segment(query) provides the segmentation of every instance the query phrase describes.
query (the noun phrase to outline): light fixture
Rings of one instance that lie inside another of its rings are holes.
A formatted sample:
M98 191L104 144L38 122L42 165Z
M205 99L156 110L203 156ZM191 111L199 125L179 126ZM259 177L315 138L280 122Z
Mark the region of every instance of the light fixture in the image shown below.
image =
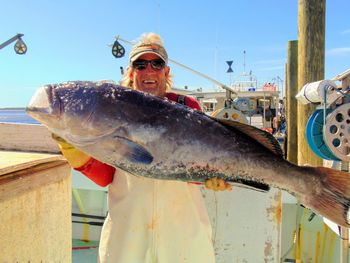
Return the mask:
M118 39L116 39L113 45L112 49L112 53L114 57L119 58L123 57L125 54L125 50L123 46L118 42Z
M26 53L27 49L27 47L23 40L20 38L19 37L15 44L14 49L16 53L17 54L22 55Z
M0 45L0 50L15 41L16 41L14 48L16 54L22 55L26 53L27 51L27 47L23 40L20 38L24 36L23 34L18 34L16 35L10 39L1 44Z

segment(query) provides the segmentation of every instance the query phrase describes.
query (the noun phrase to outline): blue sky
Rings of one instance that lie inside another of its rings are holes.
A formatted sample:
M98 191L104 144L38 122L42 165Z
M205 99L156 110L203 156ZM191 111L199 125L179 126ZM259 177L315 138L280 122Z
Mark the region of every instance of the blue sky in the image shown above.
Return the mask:
M162 36L170 58L188 66L226 84L238 78L243 71L243 51L246 50L246 71L252 71L257 77L259 82L270 82L278 76L284 80L284 67L286 60L286 49L288 41L297 39L297 30L298 0L233 0L201 1L187 0L167 1L163 0L105 1L79 1L19 0L15 1L2 1L0 13L0 44L18 33L24 33L23 39L28 47L27 55L15 55L12 44L0 50L0 107L25 106L36 89L44 84L73 80L92 80L111 79L117 81L121 79L120 66L127 67L127 57L118 60L112 56L110 46L118 35L127 40L136 40L143 32L156 32ZM325 77L330 78L350 68L350 22L345 11L350 9L350 0L327 0L326 13L326 54ZM206 80L170 63L176 88L187 86L195 88L201 87L205 90L212 90L216 87ZM233 74L227 74L227 60L233 60ZM131 46L125 45L128 54Z

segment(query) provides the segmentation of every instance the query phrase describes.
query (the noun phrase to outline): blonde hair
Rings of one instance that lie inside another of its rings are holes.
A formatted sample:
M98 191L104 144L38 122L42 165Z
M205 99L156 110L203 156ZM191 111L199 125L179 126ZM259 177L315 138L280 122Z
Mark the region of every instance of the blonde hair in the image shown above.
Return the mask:
M155 44L164 47L163 41L161 37L158 34L151 32L147 33L145 33L141 35L138 41L135 45L136 46L146 45Z
M163 49L166 55L166 59L167 59L167 55L165 50L163 46L163 42L161 38L158 34L152 33L146 33L142 35L141 36L138 42L134 45L130 54L133 54L137 48L147 45L157 45ZM126 70L120 83L123 86L128 87L134 89L133 82L133 81L130 77L131 74L134 69L131 65L131 60L127 69L128 70ZM168 74L166 81L166 90L168 93L171 89L173 83L171 74Z

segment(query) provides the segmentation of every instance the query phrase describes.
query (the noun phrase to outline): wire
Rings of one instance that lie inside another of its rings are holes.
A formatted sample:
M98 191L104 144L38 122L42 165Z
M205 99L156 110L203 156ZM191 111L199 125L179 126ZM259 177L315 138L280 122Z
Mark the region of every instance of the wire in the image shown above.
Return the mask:
M106 217L102 216L91 215L85 214L72 213L72 216L79 217L89 218L98 219L104 220Z
M76 221L73 220L72 223L76 223L85 224L97 226L103 226L103 222L96 222L92 221L90 222Z

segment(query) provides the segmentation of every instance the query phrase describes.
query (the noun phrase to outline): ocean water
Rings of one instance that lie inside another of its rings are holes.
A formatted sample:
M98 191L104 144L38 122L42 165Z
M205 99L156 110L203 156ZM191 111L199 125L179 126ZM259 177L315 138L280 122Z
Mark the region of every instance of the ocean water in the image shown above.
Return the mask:
M32 118L27 114L26 113L24 109L0 109L0 122L11 123L16 123L35 124L39 124L39 122Z

